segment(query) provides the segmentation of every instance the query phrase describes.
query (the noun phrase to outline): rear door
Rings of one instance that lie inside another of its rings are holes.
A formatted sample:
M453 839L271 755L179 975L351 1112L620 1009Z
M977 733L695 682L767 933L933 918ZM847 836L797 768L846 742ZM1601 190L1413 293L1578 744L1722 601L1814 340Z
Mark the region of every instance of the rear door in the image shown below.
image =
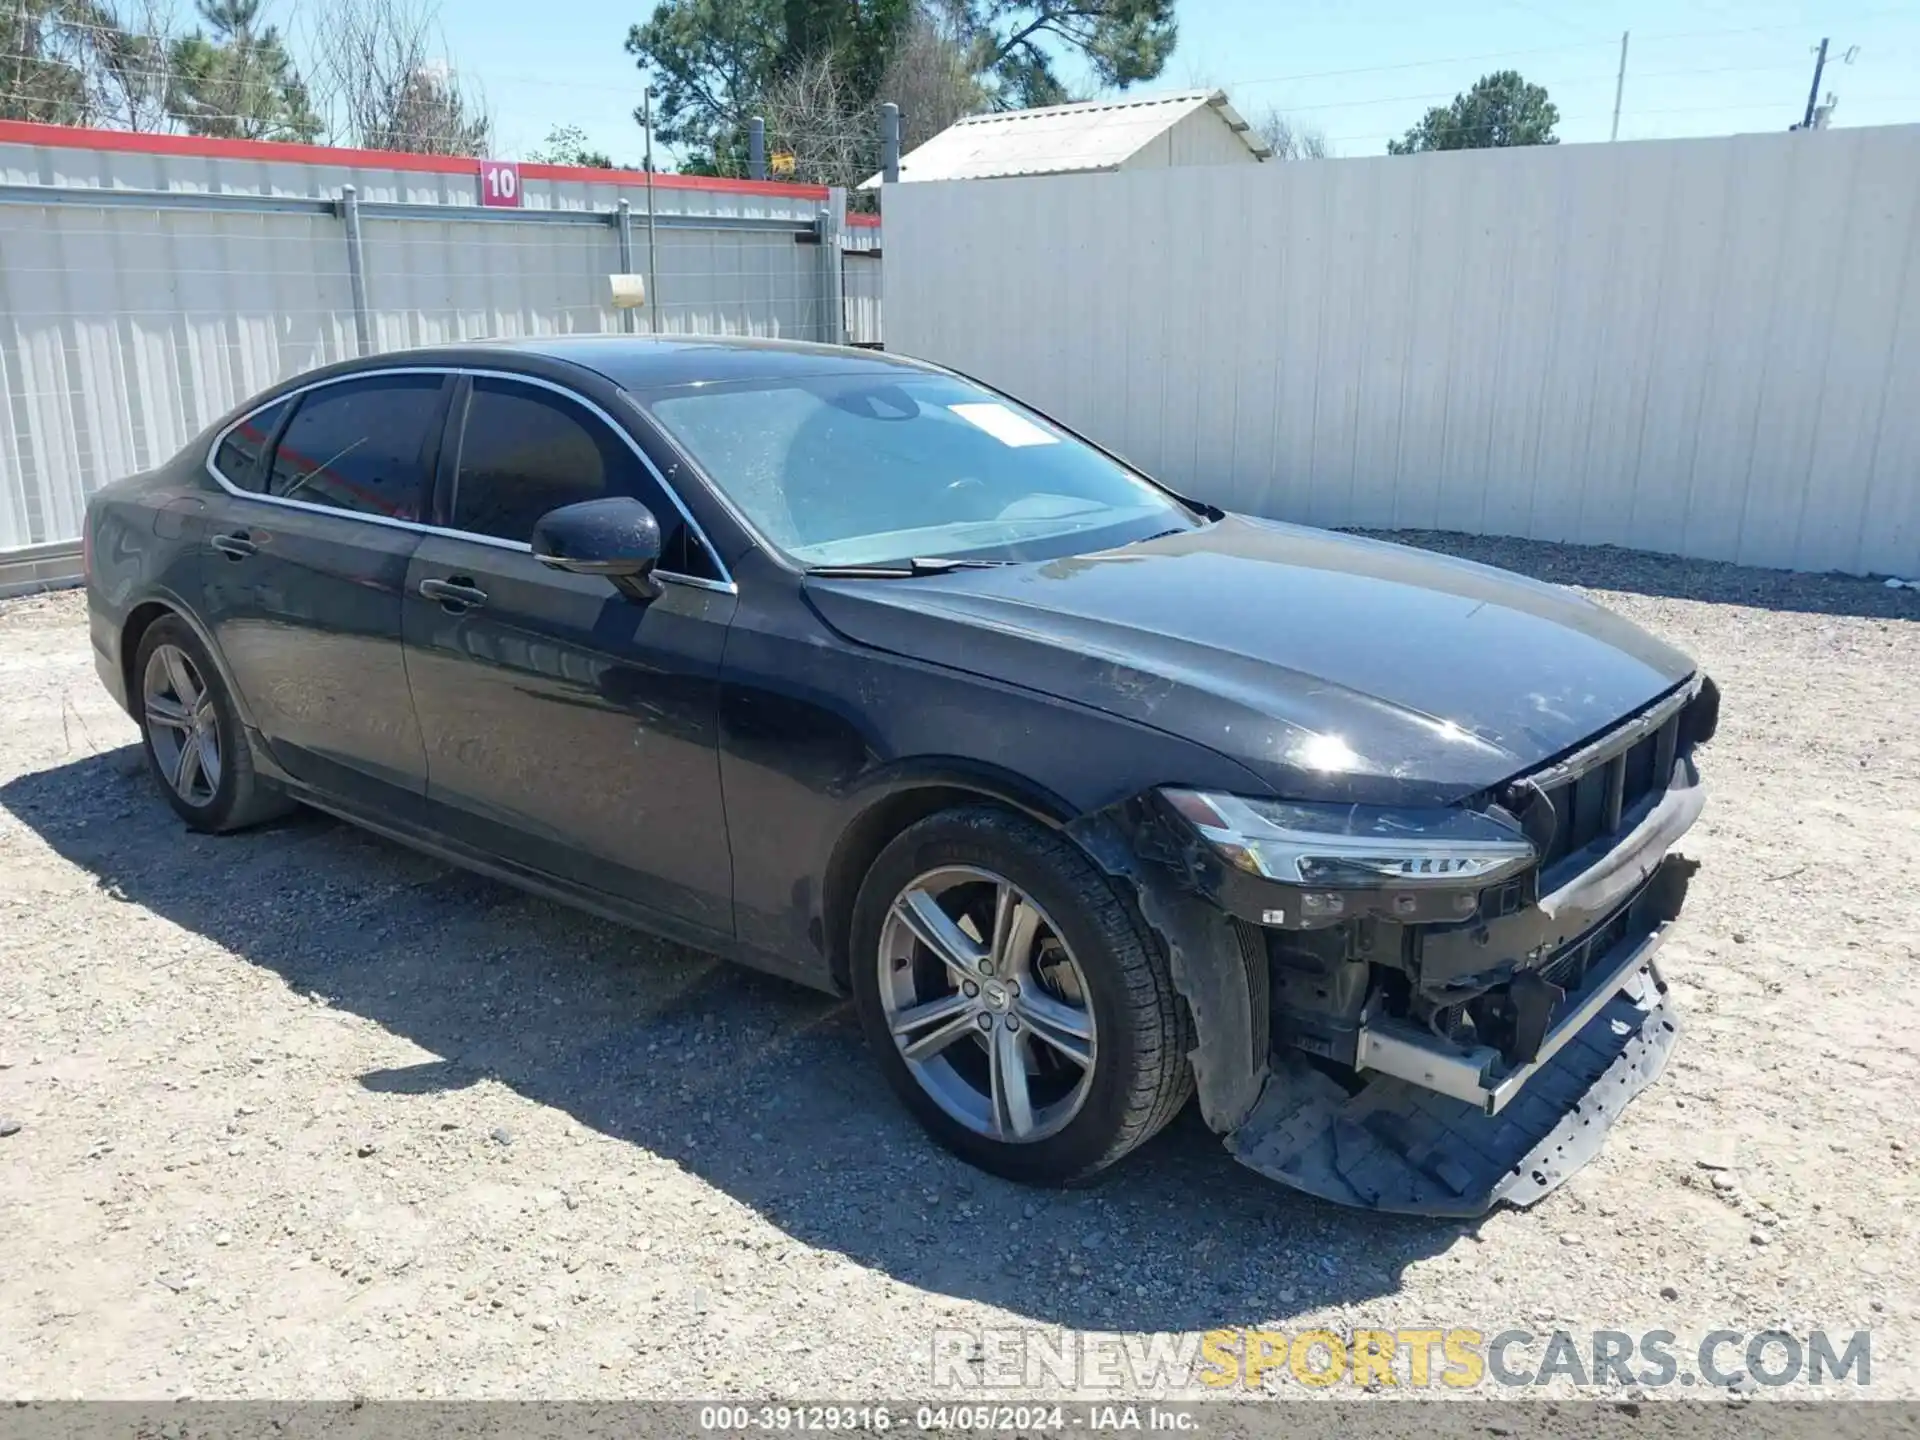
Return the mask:
M427 751L428 794L436 826L477 849L721 934L732 931L731 872L717 768L717 699L720 659L735 600L731 584L682 511L629 441L597 407L553 385L524 378L476 374L455 401L436 528L413 555L406 587L404 630L412 689ZM635 496L655 512L663 536L662 594L645 604L624 598L605 579L552 571L533 558L528 543L537 518L562 504L614 495Z
M401 633L403 590L428 496L452 375L441 371L386 371L324 383L234 427L215 449L214 466L227 490L208 529L209 552L202 565L203 615L274 757L295 778L353 803L382 808L425 793L425 756L407 685Z

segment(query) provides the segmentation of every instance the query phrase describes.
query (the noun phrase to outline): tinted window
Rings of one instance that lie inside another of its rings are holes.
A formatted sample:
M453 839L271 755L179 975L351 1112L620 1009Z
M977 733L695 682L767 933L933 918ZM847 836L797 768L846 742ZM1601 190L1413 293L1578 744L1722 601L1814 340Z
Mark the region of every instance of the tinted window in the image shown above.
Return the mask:
M229 483L240 489L258 491L261 486L261 456L289 406L289 401L281 400L249 416L228 432L215 453L214 466Z
M417 521L426 478L425 452L438 416L440 375L390 375L330 385L306 393L279 443L268 478L267 494L364 514Z
M690 536L682 515L630 448L604 421L583 407L551 391L500 379L474 378L460 449L451 518L452 528L527 543L539 518L550 510L573 503L612 496L632 496L649 507L661 527L663 570L711 577L713 568Z

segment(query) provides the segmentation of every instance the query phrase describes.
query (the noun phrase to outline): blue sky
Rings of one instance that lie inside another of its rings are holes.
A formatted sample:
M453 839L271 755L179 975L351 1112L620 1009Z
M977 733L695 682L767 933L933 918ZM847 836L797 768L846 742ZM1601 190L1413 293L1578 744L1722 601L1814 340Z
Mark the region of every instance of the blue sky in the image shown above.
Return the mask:
M1824 33L1834 40L1824 89L1839 96L1834 125L1920 122L1920 4L1862 0L1822 6L1773 0L1499 0L1449 5L1400 0L1179 0L1180 43L1163 77L1143 91L1201 84L1224 86L1244 113L1273 104L1326 133L1338 154L1379 154L1387 141L1489 70L1510 67L1548 88L1563 117L1559 133L1569 142L1607 139L1621 31L1631 31L1621 139L1783 129L1800 117L1811 76L1813 46ZM525 157L555 125L576 124L618 161L637 161L642 143L631 113L639 99L639 75L623 48L628 26L648 13L649 0L570 0L551 9L519 0L442 0L447 49L465 78L480 81L494 110L501 157ZM1851 64L1839 63L1848 47L1858 47Z

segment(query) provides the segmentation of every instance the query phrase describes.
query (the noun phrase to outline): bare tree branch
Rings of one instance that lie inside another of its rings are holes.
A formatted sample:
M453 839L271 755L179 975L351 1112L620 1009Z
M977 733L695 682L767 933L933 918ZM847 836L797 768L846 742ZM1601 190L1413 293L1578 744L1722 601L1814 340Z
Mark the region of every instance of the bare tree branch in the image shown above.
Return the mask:
M431 0L331 0L315 24L315 95L331 140L360 148L445 155L483 155L491 147L492 123L483 94L464 84L444 56L445 49Z
M966 115L987 109L992 100L973 72L967 53L956 38L956 27L936 10L922 6L901 36L880 88L880 98L898 104L902 115L902 150L915 148Z
M171 42L175 27L175 12L170 0L128 0L112 8L112 29L101 33L97 47L97 66L93 80L98 112L96 122L136 132L154 132L172 129L173 120L167 104L171 79Z
M794 180L831 185L856 185L876 168L879 147L877 119L859 113L832 51L823 51L802 62L770 86L763 99L769 152L792 155Z
M1272 149L1276 160L1326 159L1333 153L1325 133L1316 127L1306 126L1286 115L1276 107L1270 106L1253 123L1254 130Z

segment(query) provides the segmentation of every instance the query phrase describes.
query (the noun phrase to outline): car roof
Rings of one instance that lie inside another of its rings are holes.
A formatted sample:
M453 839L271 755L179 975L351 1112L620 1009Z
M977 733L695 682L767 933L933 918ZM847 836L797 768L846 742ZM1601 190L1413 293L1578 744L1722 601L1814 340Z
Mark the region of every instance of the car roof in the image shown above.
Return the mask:
M926 368L916 362L866 349L751 337L635 336L617 335L560 335L472 341L464 344L382 352L350 364L353 370L420 364L473 366L519 359L557 361L591 371L624 389L642 391L699 383L869 372L877 377Z

